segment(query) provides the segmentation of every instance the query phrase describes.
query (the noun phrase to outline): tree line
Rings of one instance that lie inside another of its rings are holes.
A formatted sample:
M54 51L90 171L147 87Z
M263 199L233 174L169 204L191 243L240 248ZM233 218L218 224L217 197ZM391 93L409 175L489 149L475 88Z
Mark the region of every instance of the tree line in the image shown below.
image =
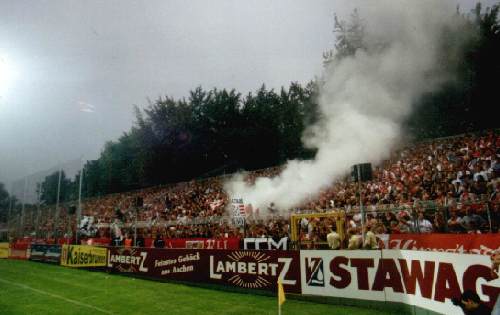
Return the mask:
M318 109L317 98L323 82L320 77L304 85L296 82L279 90L269 89L264 85L254 92L244 95L235 90L194 88L186 98L162 97L152 102L144 109L135 108L135 121L133 127L116 140L107 142L98 159L86 162L84 169L83 196L90 197L228 173L241 169L250 170L279 165L290 159L312 159L316 152L305 147L300 139L307 127L321 119ZM496 86L500 76L500 27L498 19L499 5L484 9L479 4L468 14L462 14L458 9L455 16L463 22L459 29L447 29L443 31L440 49L441 67L451 67L451 63L459 65L453 69L456 74L455 79L445 83L433 92L428 93L416 101L415 110L405 123L407 130L416 140L446 136L485 129L498 128L498 120L493 111L498 100ZM362 11L355 10L348 20L334 19L335 47L323 54L324 67L335 67L335 61L352 55L359 49L365 49ZM56 203L58 171L46 178L40 187L42 201L48 204ZM60 201L74 200L77 196L79 173L74 181L62 174ZM0 209L4 209L5 197L0 185ZM472 34L467 41L463 42L464 34ZM460 40L460 49L454 49Z

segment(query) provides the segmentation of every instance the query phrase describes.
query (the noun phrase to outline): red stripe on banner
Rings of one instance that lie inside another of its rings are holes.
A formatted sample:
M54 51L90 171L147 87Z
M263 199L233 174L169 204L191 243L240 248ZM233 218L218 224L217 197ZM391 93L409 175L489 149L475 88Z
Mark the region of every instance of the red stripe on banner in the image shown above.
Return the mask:
M500 237L496 234L391 234L388 239L383 243L383 248L390 249L400 249L434 251L440 251L456 253L465 253L486 255L495 250L500 249Z

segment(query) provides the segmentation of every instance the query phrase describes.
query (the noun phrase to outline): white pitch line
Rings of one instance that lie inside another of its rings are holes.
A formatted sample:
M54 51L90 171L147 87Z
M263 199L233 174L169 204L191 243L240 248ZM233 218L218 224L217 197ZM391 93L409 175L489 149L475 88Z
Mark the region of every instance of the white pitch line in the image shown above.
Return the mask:
M57 298L76 305L85 307L107 314L115 314L113 313L95 306L71 299L55 294L51 293L22 284L17 283L9 281L4 279L0 279L0 282L15 286L32 291L55 298Z

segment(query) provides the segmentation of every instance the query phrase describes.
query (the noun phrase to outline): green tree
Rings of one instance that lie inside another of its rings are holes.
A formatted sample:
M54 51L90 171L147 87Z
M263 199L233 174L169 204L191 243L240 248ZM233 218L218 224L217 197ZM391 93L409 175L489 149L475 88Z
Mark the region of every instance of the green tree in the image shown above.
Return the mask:
M310 158L315 152L303 147L301 140L305 127L317 118L317 99L318 83L312 82L303 87L297 83L292 83L288 89L284 88L278 93L263 86L254 93L249 93L245 98L235 90L218 89L206 90L199 87L191 91L188 98L176 100L170 97L164 97L152 102L143 110L135 108L136 120L131 130L123 134L118 140L107 142L98 160L86 162L83 194L88 197L172 182L188 180L199 177L213 176L242 169L253 169L277 165L289 159L302 158Z
M336 14L334 16L334 28L333 32L335 35L335 41L334 48L323 53L323 63L325 67L331 66L336 60L340 60L346 57L354 55L358 49L367 49L364 41L365 31L365 24L360 16L358 9L354 9L350 16L350 21L340 20Z
M59 180L59 170L50 175L45 178L41 185L40 199L42 203L49 204L55 204L57 201L58 190ZM72 195L72 184L71 180L67 178L65 172L61 171L60 189L59 196L59 202L64 202L70 200Z
M496 87L500 73L500 27L498 18L499 4L483 9L479 2L470 14L462 14L458 8L455 17L457 21L452 28L444 28L440 35L436 73L441 70L452 74L453 79L444 83L434 91L426 94L415 101L413 112L404 123L407 130L417 139L441 137L467 132L499 127L499 120L492 113L494 107L498 101ZM335 63L347 57L352 56L360 49L366 49L364 38L365 30L365 25L358 10L354 10L348 21L341 20L335 14L334 23L335 44L333 49L324 53L323 59L325 68L335 71L334 67ZM379 47L384 47L383 43L379 43Z
M0 222L7 222L8 213L10 205L10 197L8 192L5 187L4 183L0 182Z

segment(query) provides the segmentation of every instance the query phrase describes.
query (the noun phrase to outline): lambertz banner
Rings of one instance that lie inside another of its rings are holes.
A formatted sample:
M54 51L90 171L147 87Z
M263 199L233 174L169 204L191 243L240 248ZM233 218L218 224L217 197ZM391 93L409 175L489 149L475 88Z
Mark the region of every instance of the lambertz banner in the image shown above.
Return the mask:
M475 292L492 307L500 292L500 286L499 279L493 279L490 260L490 256L433 252L428 252L424 255L418 251L383 250L371 251L326 251L310 250L301 252L301 267L302 293L307 294L370 300L400 302L428 309L443 314L458 314L462 311L451 303L451 299L460 297L461 293L469 289Z
M169 280L227 285L245 288L268 290L276 291L278 277L280 278L287 292L300 293L300 281L299 252L283 251L203 250L131 248L110 248L108 255L108 266L112 271L119 272L137 274L164 280Z
M61 261L61 265L71 267L106 267L107 249L102 247L89 246L79 245L62 245Z
M59 264L61 255L61 245L32 244L31 246L30 259L31 260L49 263L54 263Z

